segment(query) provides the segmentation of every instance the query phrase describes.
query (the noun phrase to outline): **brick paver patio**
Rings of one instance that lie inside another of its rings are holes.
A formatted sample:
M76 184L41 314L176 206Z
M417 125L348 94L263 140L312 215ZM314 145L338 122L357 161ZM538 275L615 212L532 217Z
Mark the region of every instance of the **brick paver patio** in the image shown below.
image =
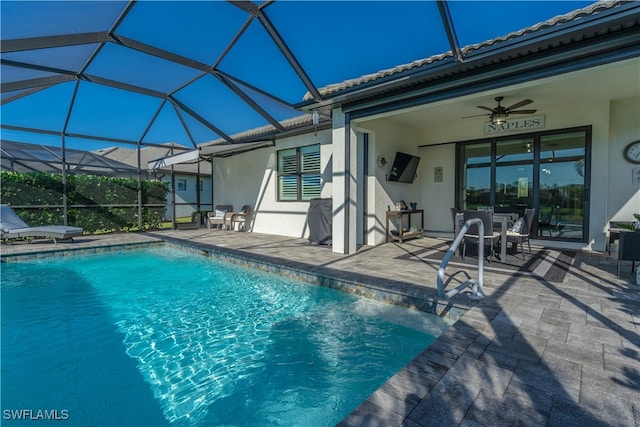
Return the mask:
M563 266L567 271L562 282L550 282L537 275L522 276L486 269L484 279L487 298L477 302L470 301L465 295L456 296L448 307L468 310L445 333L380 388L342 421L343 426L485 426L515 425L538 426L640 426L640 286L636 285L629 265L624 265L622 277L616 277L615 255L578 251L572 263ZM247 233L200 229L79 237L72 243L1 244L2 257L6 260L15 255L50 251L85 250L106 245L123 245L164 240L224 251L329 276L345 277L355 282L368 284L375 292L395 295L410 305L418 301L434 301L438 263L421 262L410 256L442 243L442 239L425 238L361 249L356 255L337 255L324 246L308 245L307 240ZM471 277L477 273L469 268Z

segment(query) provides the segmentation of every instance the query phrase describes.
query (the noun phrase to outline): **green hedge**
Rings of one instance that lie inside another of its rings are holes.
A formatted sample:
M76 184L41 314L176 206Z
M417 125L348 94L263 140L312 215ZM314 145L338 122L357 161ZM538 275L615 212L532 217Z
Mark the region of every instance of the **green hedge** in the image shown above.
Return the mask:
M67 175L68 224L84 228L88 233L101 232L126 231L138 228L138 203L137 180L128 178L118 178L88 175ZM16 206L29 205L61 206L63 202L62 174L42 173L22 173L2 171L0 175L1 182L0 197L3 203ZM158 228L164 219L166 197L169 192L169 183L157 181L142 180L142 222L145 229ZM32 226L58 224L63 224L63 208L53 207L37 209L15 209L22 219ZM130 205L137 205L132 207L110 207L107 205ZM147 207L146 204L163 204L159 207ZM81 205L90 207L71 207L75 205Z

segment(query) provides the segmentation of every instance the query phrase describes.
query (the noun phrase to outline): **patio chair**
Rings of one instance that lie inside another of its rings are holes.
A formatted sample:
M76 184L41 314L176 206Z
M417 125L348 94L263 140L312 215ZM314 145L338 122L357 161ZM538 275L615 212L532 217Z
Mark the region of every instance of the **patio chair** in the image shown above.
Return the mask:
M557 232L558 228L558 217L560 206L552 206L548 211L544 212L540 211L540 218L538 218L538 225L539 235L542 236L545 229L548 231L550 237L552 237L552 229L553 227Z
M227 220L233 212L233 205L216 205L213 211L207 212L207 226L209 230L214 224L218 228L226 229Z
M620 276L621 261L632 261L632 266L631 271L635 271L635 265L636 261L640 261L640 232L628 231L630 232L621 232L619 242L617 266L617 275Z
M454 238L457 237L457 234L461 227L461 224L457 223L456 218L459 213L462 213L455 207L450 207L450 212L452 219L453 226Z
M233 212L225 218L225 222L226 228L232 230L236 230L236 223L239 224L238 230L246 231L246 221L251 209L251 205L243 205L239 212Z
M534 217L535 217L535 209L526 209L524 216L518 219L514 224L512 228L507 230L507 242L516 243L516 250L519 244L521 251L523 260L525 260L525 256L523 243L527 241L530 256L532 256L532 252L530 244L530 234Z
M43 226L31 227L22 220L12 209L8 204L0 204L0 238L4 239L25 238L29 237L38 238L52 238L55 245L60 240L73 240L73 237L79 236L83 234L83 228L60 225Z
M484 233L485 245L491 245L489 263L494 255L494 249L496 242L500 241L501 233L493 230L493 220L491 211L471 211L465 210L463 213L464 222L474 218L481 218L484 228ZM466 253L466 248L467 244L479 244L480 235L479 234L479 228L477 224L473 224L469 228L466 234L465 233L462 255L463 260Z

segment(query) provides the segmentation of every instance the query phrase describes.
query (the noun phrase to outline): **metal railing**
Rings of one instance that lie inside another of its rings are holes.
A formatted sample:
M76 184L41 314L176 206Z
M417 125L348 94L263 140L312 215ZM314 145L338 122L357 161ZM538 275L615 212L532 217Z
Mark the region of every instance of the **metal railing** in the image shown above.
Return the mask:
M445 255L438 270L437 283L437 291L440 298L444 299L448 299L456 295L466 288L471 288L472 290L468 296L473 299L483 299L486 295L483 289L483 275L484 253L484 225L482 219L478 218L472 218L464 223L451 246ZM445 292L444 276L446 268L451 258L454 256L468 229L476 222L478 225L478 232L479 238L478 247L478 278L477 282L470 278L466 281L453 289Z

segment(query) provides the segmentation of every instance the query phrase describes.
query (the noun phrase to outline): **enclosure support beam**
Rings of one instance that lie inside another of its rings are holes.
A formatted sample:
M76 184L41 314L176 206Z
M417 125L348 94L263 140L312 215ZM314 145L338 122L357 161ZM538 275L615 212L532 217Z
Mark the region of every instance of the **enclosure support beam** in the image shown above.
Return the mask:
M448 5L446 0L438 0L437 3L438 7L448 40L454 57L456 61L461 63L465 61L464 60L457 37L455 30L454 24L449 10Z

